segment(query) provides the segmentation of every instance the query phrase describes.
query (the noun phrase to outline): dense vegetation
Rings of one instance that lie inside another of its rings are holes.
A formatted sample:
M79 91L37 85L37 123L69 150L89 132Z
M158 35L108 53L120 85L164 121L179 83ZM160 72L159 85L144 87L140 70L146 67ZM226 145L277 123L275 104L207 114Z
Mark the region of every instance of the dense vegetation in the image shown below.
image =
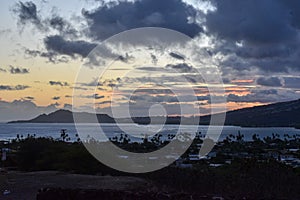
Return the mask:
M206 161L199 161L190 169L185 169L179 168L173 165L155 172L140 175L123 173L112 169L100 163L88 153L81 142L67 142L68 137L63 131L61 138L57 140L50 138L36 138L33 136L29 136L23 139L19 138L4 146L14 150L8 154L8 160L3 164L9 167L14 167L19 170L26 171L51 170L57 170L78 173L104 175L122 175L139 176L145 178L153 183L163 190L170 191L202 194L218 194L224 197L240 199L244 197L255 199L296 199L300 198L300 179L299 170L283 164L273 159L262 160L255 158L238 158L233 160L231 164L225 165L215 168L208 165ZM158 145L165 145L165 143L158 143L159 137L156 140L130 144L124 136L123 139L114 138L114 143L120 145L124 148L134 150L145 149L145 145L151 149ZM232 148L238 151L243 150L247 145L241 143L242 135L238 139L233 141L228 137L224 144L225 148ZM274 142L271 137L264 140L257 140L251 143L258 145L267 145L268 142ZM289 143L296 141L291 139ZM296 145L300 143L296 142Z

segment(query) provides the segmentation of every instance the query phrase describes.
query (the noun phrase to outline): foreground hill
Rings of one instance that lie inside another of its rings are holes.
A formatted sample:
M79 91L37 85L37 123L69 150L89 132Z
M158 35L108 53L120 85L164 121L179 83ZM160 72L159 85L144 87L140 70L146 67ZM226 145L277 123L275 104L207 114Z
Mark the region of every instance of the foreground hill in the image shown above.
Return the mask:
M246 126L255 126L259 127L272 126L300 127L300 100L296 100L294 101L284 102L248 108L241 109L227 112L226 115L225 125ZM8 123L73 123L73 112L66 110L59 110L54 112L47 115L43 114L35 118L30 120L14 121ZM100 123L115 123L115 119L105 114L97 114L97 118ZM93 121L94 115L90 113L83 112L81 113L77 113L82 119L81 123L85 123ZM150 117L137 117L132 119L135 123L144 124L148 124L150 121ZM168 117L166 123L169 124L180 124L180 117ZM201 117L200 124L204 125L208 125L210 121L211 115ZM152 123L158 123L162 122L162 117L152 117ZM120 123L127 123L131 120L124 118L116 120ZM190 124L193 120L193 118L183 118L185 124Z

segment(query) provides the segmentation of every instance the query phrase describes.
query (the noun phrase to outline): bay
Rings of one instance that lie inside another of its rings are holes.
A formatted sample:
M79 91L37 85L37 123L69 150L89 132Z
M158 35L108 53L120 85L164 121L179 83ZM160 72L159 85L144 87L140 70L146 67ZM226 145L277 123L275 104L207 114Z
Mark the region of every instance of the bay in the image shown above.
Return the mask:
M10 140L15 139L17 135L25 137L29 134L31 135L35 135L35 137L51 137L55 139L60 138L60 130L65 129L71 140L69 141L75 141L77 132L75 125L70 123L66 124L62 123L18 123L12 124L0 123L0 140ZM297 129L289 127L248 127L228 126L224 126L221 134L219 140L220 141L224 139L230 134L235 135L239 133L244 135L244 140L249 141L251 140L253 134L258 134L260 138L268 136L272 136L272 134L278 134L282 139L286 133L290 136L296 135L300 135L300 129ZM128 135L131 131L136 133L132 138L132 141L141 141L144 136L142 132L139 137L136 132L137 128L135 124L101 124L102 129L108 138L112 138L116 136L120 137L120 135L125 133L124 129ZM159 128L159 133L162 134L162 139L166 139L169 134L176 134L179 129L179 125L165 125ZM77 126L79 126L80 130L83 130L85 135L93 135L97 134L97 129L99 125L95 124L81 124ZM196 130L203 135L206 134L209 126L199 126L181 125L180 131L184 132L188 132L191 130ZM150 125L146 127L150 129L156 130L158 125ZM221 128L212 126L212 135L214 134L214 130Z

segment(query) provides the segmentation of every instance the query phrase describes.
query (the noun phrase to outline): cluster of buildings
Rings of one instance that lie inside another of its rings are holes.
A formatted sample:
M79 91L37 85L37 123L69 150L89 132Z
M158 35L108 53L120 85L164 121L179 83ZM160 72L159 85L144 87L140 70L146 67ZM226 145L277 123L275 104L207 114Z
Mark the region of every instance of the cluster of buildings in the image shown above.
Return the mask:
M233 160L238 159L250 159L254 158L258 161L275 160L290 166L294 168L300 168L300 143L298 148L283 148L275 143L262 145L259 147L252 141L247 142L243 141L242 143L234 142L227 144L223 142L217 143L213 149L205 156L201 156L197 153L190 153L193 152L199 152L201 145L195 145L191 147L192 149L191 151L182 156L176 161L175 166L182 168L192 168L196 164L201 162L204 163L211 167L219 167L225 165L231 164ZM243 148L236 148L237 145Z

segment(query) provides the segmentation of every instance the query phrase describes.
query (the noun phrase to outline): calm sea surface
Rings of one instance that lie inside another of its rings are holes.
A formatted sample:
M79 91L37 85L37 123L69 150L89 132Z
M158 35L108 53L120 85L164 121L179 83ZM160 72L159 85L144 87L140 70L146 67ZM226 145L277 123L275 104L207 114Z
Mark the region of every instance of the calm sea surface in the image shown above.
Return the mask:
M35 134L37 138L38 137L51 137L55 139L60 138L60 129L66 129L68 134L73 142L76 138L77 131L74 124L60 124L62 123L55 124L51 123L31 124L30 123L26 124L10 124L0 123L0 140L10 140L16 138L17 134L22 135L25 137L29 134L31 135ZM244 139L247 140L251 140L253 134L258 134L262 138L268 136L272 136L272 133L279 134L282 139L284 135L287 134L291 136L296 134L300 135L300 129L289 128L285 127L252 128L245 127L229 126L224 126L219 140L223 140L227 136L230 134L237 135L239 132L245 136ZM119 136L126 131L127 134L131 132L136 134L137 130L137 126L133 124L101 124L102 129L108 138L111 138L115 136ZM165 125L158 129L157 129L159 125L151 125L146 128L150 129L157 130L163 135L163 138L167 138L168 134L176 134L180 125ZM96 136L99 125L95 124L82 124L78 127L87 135ZM188 132L191 130L196 130L205 136L206 132L207 134L208 126L194 126L186 125L181 127L180 132ZM218 129L220 127L211 127L213 135L214 133L214 129ZM142 139L138 137L133 137L133 140L137 141Z

